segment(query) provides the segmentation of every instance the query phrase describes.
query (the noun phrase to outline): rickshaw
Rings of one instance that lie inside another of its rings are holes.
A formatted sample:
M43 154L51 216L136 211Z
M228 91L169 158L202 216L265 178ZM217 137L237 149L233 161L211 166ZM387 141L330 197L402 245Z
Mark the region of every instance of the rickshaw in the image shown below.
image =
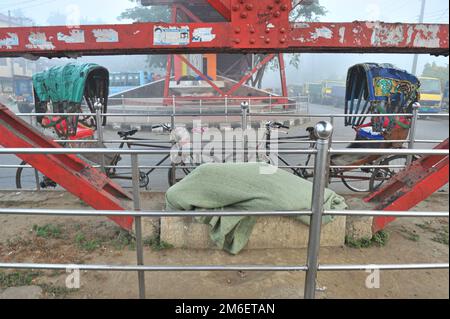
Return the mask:
M405 141L408 137L411 125L411 118L400 114L411 114L413 110L413 104L420 100L420 81L413 75L390 64L363 63L355 65L349 69L347 77L345 103L345 126L354 128L356 134L355 143L350 144L347 148L402 148L404 143L391 141ZM379 187L387 180L397 173L398 168L362 168L356 169L337 168L332 170L331 176L339 176L347 187L357 192L372 191ZM400 167L405 165L407 161L407 156L351 155L333 155L331 159L331 165L338 166L393 166ZM399 114L394 117L388 114ZM369 141L367 143L361 142L365 140Z
M109 73L107 69L96 64L90 63L80 64L74 63L70 63L62 66L53 67L46 71L33 75L33 83L36 113L66 113L69 115L55 116L38 116L37 120L40 125L45 128L53 128L58 137L64 139L71 139L75 140L92 136L98 124L95 116L90 115L82 116L69 114L74 113L82 113L86 111L91 114L96 112L96 105L101 105L102 113L106 113L108 100L109 80ZM106 125L106 117L103 117L101 125ZM82 106L85 101L85 107Z
M96 112L96 107L100 107L103 114L107 111L109 83L109 73L107 69L99 65L91 63L80 64L70 63L65 65L53 67L43 72L33 75L33 91L35 103L34 107L37 114L37 123L44 128L52 129L59 139L77 141L73 143L62 143L67 147L92 147L96 144L82 142L93 138L98 125L106 125L106 117L103 117L101 123L97 123L96 116L91 115ZM44 176L40 184L41 188L55 187L56 183ZM16 188L22 188L22 178L23 166L16 171ZM94 154L84 156L89 160L95 163L100 163L100 157ZM44 113L59 113L68 115L44 115ZM75 113L79 114L86 113L88 115L72 115ZM25 161L20 165L26 165Z

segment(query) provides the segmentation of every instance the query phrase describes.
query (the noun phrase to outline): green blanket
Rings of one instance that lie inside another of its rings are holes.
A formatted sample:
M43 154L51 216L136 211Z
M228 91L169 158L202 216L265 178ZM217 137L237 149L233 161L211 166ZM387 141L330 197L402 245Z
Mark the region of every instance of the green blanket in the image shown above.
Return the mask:
M311 210L312 182L300 178L284 170L275 168L263 163L228 163L224 164L204 164L197 168L181 181L170 188L166 194L166 209L178 211L205 210L250 211L302 211ZM239 253L247 244L256 221L256 217L198 217L197 221L211 225L210 236L217 246L233 254ZM348 208L343 198L327 188L325 192L325 209L330 210L335 209L340 210ZM308 225L310 217L300 216L295 218ZM335 218L331 216L323 216L323 223L328 223ZM272 168L275 173L271 174L261 174L261 172L268 172Z

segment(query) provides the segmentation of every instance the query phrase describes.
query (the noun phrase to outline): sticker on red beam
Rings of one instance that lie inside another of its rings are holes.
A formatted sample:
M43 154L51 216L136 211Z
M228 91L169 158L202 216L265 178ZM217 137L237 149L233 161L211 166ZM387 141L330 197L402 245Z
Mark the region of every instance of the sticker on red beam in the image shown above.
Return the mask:
M153 44L156 45L168 46L172 45L176 46L183 45L188 45L190 42L190 30L188 26L165 26L155 25L153 31Z

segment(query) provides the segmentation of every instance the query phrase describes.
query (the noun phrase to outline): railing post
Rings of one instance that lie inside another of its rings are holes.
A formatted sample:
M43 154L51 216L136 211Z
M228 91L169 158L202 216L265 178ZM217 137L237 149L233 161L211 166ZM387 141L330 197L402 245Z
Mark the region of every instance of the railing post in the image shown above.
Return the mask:
M244 162L248 162L248 138L247 133L248 121L248 117L249 103L246 101L242 101L244 102L241 102L241 112L242 119L241 117L242 123L241 122L242 130L242 137L244 153Z
M103 124L102 115L102 106L101 102L97 101L94 105L96 113L97 133L97 137L98 141L97 144L100 149L104 146L103 141L104 143L103 129L102 122ZM102 171L105 172L105 155L101 153L101 161L100 166Z
M412 107L413 115L411 122L411 126L410 129L408 147L409 149L413 149L415 145L416 132L417 126L418 116L420 105L417 101L416 103L414 103ZM410 165L412 163L413 155L408 155L406 165Z
M134 211L140 211L141 209L140 197L139 188L139 180L140 178L138 160L138 154L131 154L132 174L133 201ZM137 256L137 265L144 265L143 249L142 226L141 217L136 215L135 220L136 248ZM145 271L138 271L139 299L145 299Z
M312 214L310 222L307 261L307 268L305 284L304 297L307 299L315 299L316 284L316 280L318 268L318 260L320 244L322 217L324 210L324 197L326 182L327 170L329 170L329 159L328 155L329 151L329 138L333 130L332 124L326 121L321 121L315 125L315 134L317 138L316 149L317 147L317 153L315 156L314 177L312 199Z
M224 98L225 106L225 118L227 124L228 122L228 95L225 95L225 100Z

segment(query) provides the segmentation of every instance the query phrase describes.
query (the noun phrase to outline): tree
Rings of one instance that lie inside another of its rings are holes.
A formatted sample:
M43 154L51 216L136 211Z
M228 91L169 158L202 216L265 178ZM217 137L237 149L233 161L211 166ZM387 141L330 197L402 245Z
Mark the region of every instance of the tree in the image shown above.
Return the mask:
M144 7L140 5L140 0L129 0L138 4L136 7L128 9L119 16L119 19L129 19L135 22L170 22L171 18L171 9L167 6L152 6ZM319 17L325 15L327 11L324 7L320 5L319 0L293 0L294 6L289 19L293 22L306 21L308 22L317 21ZM153 55L148 57L148 63L150 67L156 67L161 68L165 67L167 59L166 55ZM300 54L293 54L290 60L290 64L297 68L299 64L300 58ZM277 68L279 63L271 63L271 68Z
M429 63L426 64L422 73L423 78L424 77L431 77L440 79L443 90L446 84L446 83L449 79L449 63L445 66L440 66L435 63L437 62L432 62L431 64Z

